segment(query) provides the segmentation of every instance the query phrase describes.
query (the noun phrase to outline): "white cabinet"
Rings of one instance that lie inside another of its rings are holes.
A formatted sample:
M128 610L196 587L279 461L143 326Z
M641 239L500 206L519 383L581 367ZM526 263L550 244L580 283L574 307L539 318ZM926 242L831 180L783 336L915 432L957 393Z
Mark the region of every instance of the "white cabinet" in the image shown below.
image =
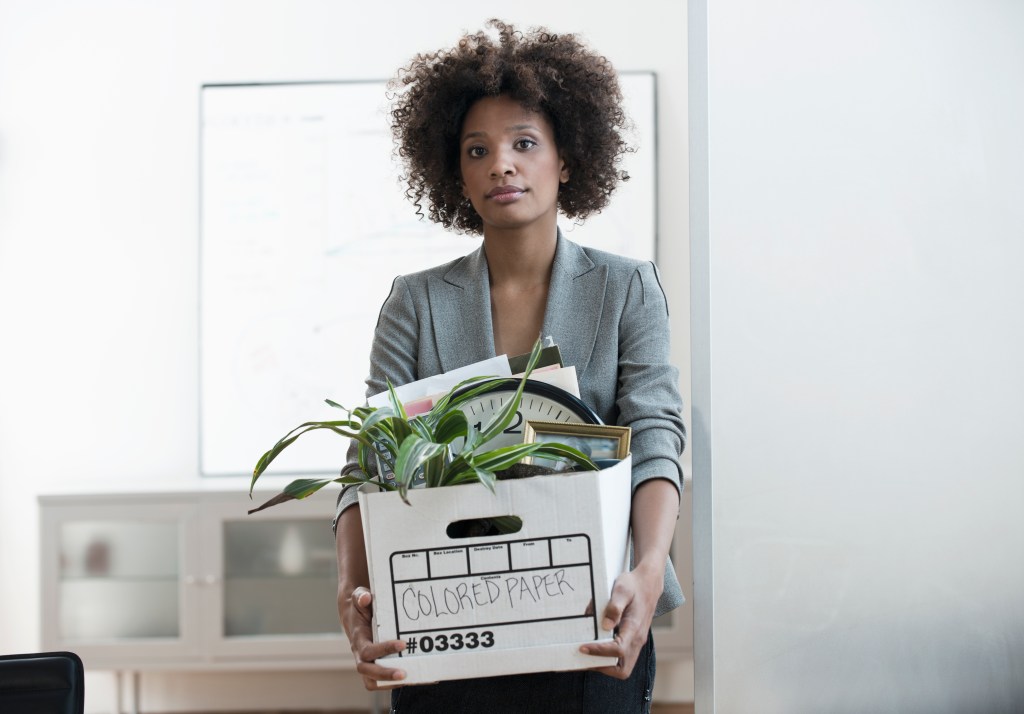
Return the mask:
M273 494L257 494L251 503L243 491L221 492L54 496L40 496L43 606L42 639L44 650L75 650L91 668L125 670L170 669L352 667L351 655L337 618L334 538L330 526L334 499L327 493L248 516L246 510Z
M349 647L338 622L334 537L330 527L335 493L319 493L304 501L286 503L250 516L245 511L274 494L258 492L251 502L243 491L41 496L42 642L44 649L76 651L91 669L139 670L268 669L354 667ZM688 604L654 621L658 657L692 657L692 604ZM686 595L692 593L689 490L685 492L672 555Z

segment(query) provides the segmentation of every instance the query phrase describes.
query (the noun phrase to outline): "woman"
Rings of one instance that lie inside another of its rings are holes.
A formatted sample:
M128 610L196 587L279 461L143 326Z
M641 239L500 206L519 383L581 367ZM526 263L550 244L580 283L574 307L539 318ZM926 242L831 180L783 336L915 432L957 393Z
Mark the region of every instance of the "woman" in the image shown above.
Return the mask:
M616 658L617 665L584 672L548 673L445 682L394 690L391 704L396 712L484 711L613 712L649 711L654 669L651 618L679 605L683 598L667 557L678 512L681 472L678 459L685 443L677 371L668 364L668 317L666 300L653 265L581 247L563 238L557 226L558 213L579 221L604 207L623 173L616 167L627 147L620 133L626 123L616 76L610 64L571 35L556 36L540 28L525 35L494 19L497 41L482 32L462 38L456 47L415 57L392 84L396 94L391 126L407 173L408 193L420 214L457 231L483 234L483 245L477 252L446 265L396 279L379 317L372 350L368 394L383 391L386 381L403 384L499 354L527 353L539 334L551 335L579 374L581 396L606 423L632 426L633 490L631 517L634 552L632 568L617 579L602 624L616 631L615 641L583 645L581 651ZM359 513L351 490L340 500L338 517L339 613L367 688L374 689L376 680L401 682L403 671L374 661L404 649L401 641L373 643L370 627L372 608Z

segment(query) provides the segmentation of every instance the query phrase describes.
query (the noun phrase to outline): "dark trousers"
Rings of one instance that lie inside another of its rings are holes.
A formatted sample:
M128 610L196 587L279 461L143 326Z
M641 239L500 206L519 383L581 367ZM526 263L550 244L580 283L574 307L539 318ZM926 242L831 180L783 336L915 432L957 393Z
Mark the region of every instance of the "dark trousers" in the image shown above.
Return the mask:
M647 644L642 648L630 677L624 681L591 671L553 672L448 681L430 685L403 687L392 692L391 714L452 714L480 712L494 714L649 714L656 668L653 638L649 632Z

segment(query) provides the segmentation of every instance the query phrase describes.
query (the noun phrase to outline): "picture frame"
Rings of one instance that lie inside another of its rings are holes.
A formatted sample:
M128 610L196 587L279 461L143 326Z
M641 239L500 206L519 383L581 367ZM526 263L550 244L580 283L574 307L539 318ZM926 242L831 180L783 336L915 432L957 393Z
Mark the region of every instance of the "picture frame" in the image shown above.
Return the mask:
M593 460L616 459L621 460L630 453L631 428L622 426L528 420L524 429L524 443L549 442L558 442L577 448ZM546 459L532 459L531 464L546 465Z

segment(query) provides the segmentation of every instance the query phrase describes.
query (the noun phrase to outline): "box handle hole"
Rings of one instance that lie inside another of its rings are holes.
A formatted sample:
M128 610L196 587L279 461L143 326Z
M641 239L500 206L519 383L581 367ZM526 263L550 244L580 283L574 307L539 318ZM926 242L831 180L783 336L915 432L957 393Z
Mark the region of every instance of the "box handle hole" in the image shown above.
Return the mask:
M446 527L446 534L452 539L506 535L519 532L522 528L523 523L521 518L517 516L493 516L495 517L467 519L454 521Z

